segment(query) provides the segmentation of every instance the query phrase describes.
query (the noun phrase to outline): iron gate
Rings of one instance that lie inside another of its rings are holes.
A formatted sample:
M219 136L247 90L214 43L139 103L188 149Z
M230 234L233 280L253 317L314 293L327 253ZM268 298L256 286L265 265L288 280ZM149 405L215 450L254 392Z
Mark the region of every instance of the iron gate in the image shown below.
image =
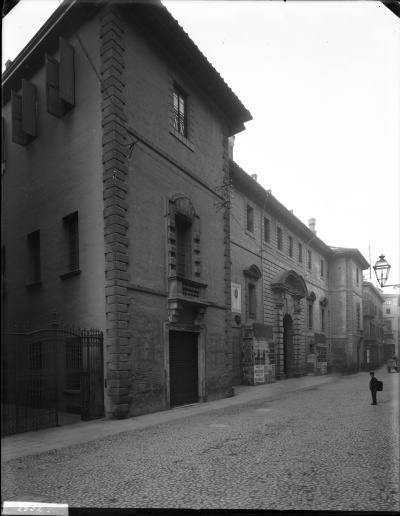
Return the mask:
M83 420L90 420L104 417L103 364L103 334L98 330L81 330L53 328L22 333L2 333L1 356L1 405L2 417L1 436L57 426L59 412L80 414Z

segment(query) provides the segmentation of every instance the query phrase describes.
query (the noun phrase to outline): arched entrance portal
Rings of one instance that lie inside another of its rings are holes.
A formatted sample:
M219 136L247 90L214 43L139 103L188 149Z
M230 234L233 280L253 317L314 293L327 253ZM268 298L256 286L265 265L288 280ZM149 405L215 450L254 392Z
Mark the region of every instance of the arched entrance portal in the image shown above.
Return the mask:
M293 338L293 321L290 315L286 314L283 319L283 336L284 358L284 362L283 367L284 373L288 378L293 377L294 369L294 361Z
M284 379L288 377L300 377L305 371L305 339L301 331L303 322L301 314L302 312L302 300L308 296L307 288L303 277L293 270L282 272L275 277L275 281L271 284L271 288L274 294L275 308L276 328L274 337L276 344L276 379Z

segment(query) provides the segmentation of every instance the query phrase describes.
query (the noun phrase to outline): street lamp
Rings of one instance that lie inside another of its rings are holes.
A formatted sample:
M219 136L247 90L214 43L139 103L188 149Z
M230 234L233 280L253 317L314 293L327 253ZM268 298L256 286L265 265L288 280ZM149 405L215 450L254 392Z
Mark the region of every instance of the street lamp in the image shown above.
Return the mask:
M382 288L385 287L394 287L395 289L400 287L400 284L386 285L391 267L389 263L385 260L385 256L383 254L379 256L379 259L373 267L379 284Z

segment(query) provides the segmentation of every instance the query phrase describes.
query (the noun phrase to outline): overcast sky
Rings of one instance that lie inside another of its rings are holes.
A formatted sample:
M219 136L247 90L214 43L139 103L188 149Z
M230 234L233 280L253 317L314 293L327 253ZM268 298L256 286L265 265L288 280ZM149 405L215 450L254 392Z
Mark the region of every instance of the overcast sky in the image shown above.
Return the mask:
M392 267L388 283L399 283L400 185L400 20L379 1L216 1L164 0L164 4L252 114L254 120L247 123L245 131L236 136L233 159L249 174L258 174L258 182L307 225L308 218L315 217L317 234L327 245L358 248L368 262L370 247L372 266L383 252ZM7 59L13 60L60 3L56 0L22 0L3 20L3 43L2 70ZM394 292L387 287L385 293Z

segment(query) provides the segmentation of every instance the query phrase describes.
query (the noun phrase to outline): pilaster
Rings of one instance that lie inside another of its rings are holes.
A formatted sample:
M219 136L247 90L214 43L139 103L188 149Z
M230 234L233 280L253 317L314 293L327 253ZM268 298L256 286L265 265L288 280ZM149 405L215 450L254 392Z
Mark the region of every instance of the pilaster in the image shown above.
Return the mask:
M122 419L127 417L131 401L130 376L130 337L129 300L127 288L130 279L128 250L129 244L127 213L128 207L127 196L128 188L126 175L127 171L126 159L128 151L126 146L127 134L125 126L126 117L125 108L125 79L124 75L125 65L124 57L125 47L123 40L123 24L114 5L108 3L103 9L100 16L101 24L100 33L101 51L102 105L101 103L103 136L102 143L105 254L106 338L106 373L108 398L110 402L109 415L116 419Z

